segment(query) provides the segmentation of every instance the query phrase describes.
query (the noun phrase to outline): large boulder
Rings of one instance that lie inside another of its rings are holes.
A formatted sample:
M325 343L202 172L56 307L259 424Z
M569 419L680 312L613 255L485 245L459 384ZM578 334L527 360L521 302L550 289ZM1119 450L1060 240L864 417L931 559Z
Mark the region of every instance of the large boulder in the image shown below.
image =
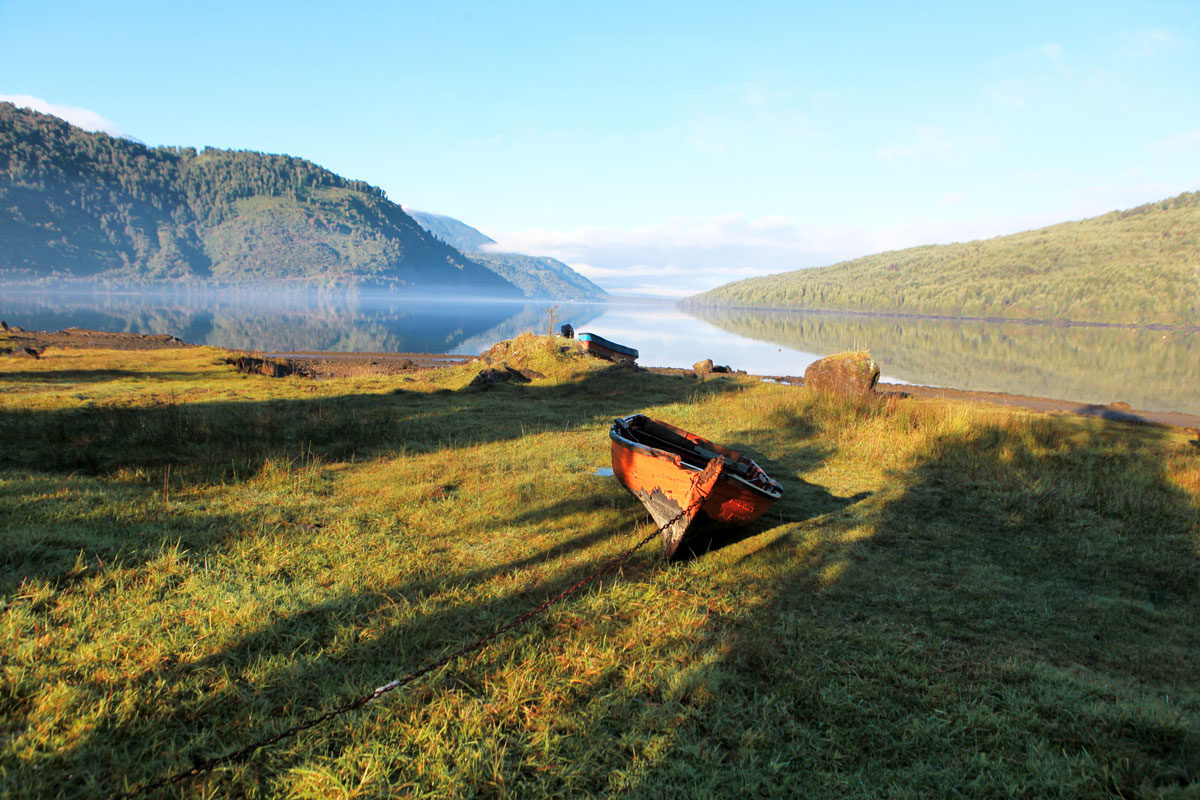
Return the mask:
M818 391L829 392L849 396L861 396L873 394L880 375L880 368L871 358L868 351L857 351L834 354L818 360L809 365L804 374L805 386Z
M706 375L714 371L714 363L712 359L704 359L693 364L693 370L699 375Z

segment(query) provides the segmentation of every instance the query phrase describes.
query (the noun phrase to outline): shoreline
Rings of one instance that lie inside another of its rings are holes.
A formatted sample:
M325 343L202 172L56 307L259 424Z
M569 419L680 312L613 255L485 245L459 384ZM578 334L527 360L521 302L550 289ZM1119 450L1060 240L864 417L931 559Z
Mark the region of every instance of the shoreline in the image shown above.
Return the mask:
M1130 424L1150 424L1200 431L1200 415L1184 413L1134 409L1123 403L1102 404L1007 393L906 384L879 383L876 390L881 396L934 398L1014 407L1044 413L1063 413L1093 417ZM401 374L462 364L476 360L477 356L431 353L276 351L226 349L230 353L291 361L305 367L314 377L329 378ZM54 332L26 330L14 327L2 332L16 348L36 348L144 350L197 347L168 334L141 334L72 328ZM650 373L683 377L695 375L691 369L674 367L640 367ZM798 376L747 374L751 377L796 386L803 386L803 378Z

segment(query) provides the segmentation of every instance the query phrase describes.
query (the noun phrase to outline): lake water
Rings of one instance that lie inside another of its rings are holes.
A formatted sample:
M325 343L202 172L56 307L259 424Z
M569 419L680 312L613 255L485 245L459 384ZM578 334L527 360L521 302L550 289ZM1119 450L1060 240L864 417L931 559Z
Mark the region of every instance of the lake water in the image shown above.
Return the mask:
M682 312L670 304L612 302L607 304L557 303L555 327L564 323L639 349L641 365L688 367L703 357L757 374L798 375L816 358L841 350L865 348L879 361L885 380L1100 403L1124 401L1139 409L1200 414L1200 334L1189 331L1056 326L734 310ZM389 296L258 293L194 294L65 294L4 292L0 294L0 318L29 329L56 330L70 326L141 333L168 333L197 344L272 351L378 351L474 354L526 330L547 330L549 303L417 301Z

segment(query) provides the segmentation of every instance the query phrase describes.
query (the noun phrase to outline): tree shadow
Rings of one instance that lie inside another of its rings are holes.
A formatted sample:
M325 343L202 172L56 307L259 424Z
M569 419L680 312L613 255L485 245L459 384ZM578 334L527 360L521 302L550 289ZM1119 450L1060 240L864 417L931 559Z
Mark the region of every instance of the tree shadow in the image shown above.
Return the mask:
M0 412L0 439L18 446L0 448L0 468L33 475L0 484L0 509L27 529L51 533L51 539L18 543L7 556L2 578L10 588L31 577L48 580L53 602L34 609L38 618L53 614L57 595L83 574L72 565L117 562L127 573L170 544L194 564L208 551L228 546L235 532L253 529L263 516L294 517L305 509L251 507L244 513L199 513L192 507L182 519L160 519L154 501L160 467L166 487L176 493L216 481L240 485L264 474L268 462L373 458L403 452L433 453L524 436L532 429L572 430L655 403L679 398L678 381L612 369L575 383L506 388L493 392L448 397L411 393L253 402L212 402L139 408L98 407L59 411L11 409ZM22 769L24 794L106 795L141 764L182 747L217 753L275 716L294 719L330 704L330 697L380 682L473 635L576 582L591 565L559 567L557 561L606 542L626 526L596 522L571 538L507 563L437 578L422 577L349 593L279 617L195 664L169 656L132 675L103 668L104 678L71 681L81 702L104 707L117 695L157 699L125 716L102 716L98 726L62 752L31 756L37 777ZM345 621L372 618L383 610L419 605L434 591L451 595L446 603L375 631L374 638L355 641ZM3 704L6 732L29 726L38 694L25 686ZM555 516L599 507L590 499L574 497L522 511L520 524L551 521ZM129 506L147 506L126 520L97 519L90 495L114 495ZM455 594L492 580L513 582L466 604ZM730 383L688 388L696 399L740 389ZM509 575L532 570L533 590ZM269 664L266 676L251 671L261 661ZM53 504L38 501L53 493L60 495Z
M36 477L0 481L0 594L12 593L26 580L45 581L58 588L94 575L112 565L128 566L157 556L165 546L199 553L229 546L262 518L263 513L199 510L191 506L172 505L156 487L128 482L76 480L65 488L60 480ZM277 507L271 513L286 511Z
M0 371L0 382L72 383L95 383L118 380L133 380L177 381L198 380L205 376L200 372L161 372L119 369L56 369L37 371L23 371L4 370Z
M1186 444L1167 442L1165 430L1041 418L1008 424L985 424L937 438L893 480L900 490L878 494L850 519L841 514L789 530L737 561L736 568L768 598L714 627L696 657L704 666L692 680L701 690L659 721L643 712L638 724L672 741L630 789L634 795L887 793L894 786L913 796L947 796L968 787L978 795L1132 795L1200 785L1200 754L1194 668L1200 638L1200 504L1173 480L1163 459L1195 459Z
M66 749L39 758L35 772L26 771L21 790L30 796L108 796L128 785L162 778L162 753L173 753L173 772L284 728L370 690L481 637L590 574L604 558L575 558L628 531L625 521L610 519L542 550L515 559L460 573L415 578L346 593L273 620L200 660L181 663L171 659L128 677L119 691L125 696L154 699L134 712L108 715ZM233 790L227 781L265 782L290 767L287 749L310 746L292 739L259 756L239 779L220 773L196 779L208 792L247 792L246 784ZM461 688L481 692L480 677L462 671L462 662L444 676L435 676L393 699L397 709L420 707L433 693ZM353 728L336 722L321 728L322 752L337 752L353 738ZM481 659L493 659L544 622L537 622L501 637ZM113 694L113 685L96 682L76 687L87 704L102 702ZM32 710L27 705L8 704L9 726L19 730ZM462 602L463 593L472 593L481 599ZM359 725L370 711L355 711ZM479 591L485 584L497 584L498 590Z
M609 776L630 768L621 791L644 796L851 794L1095 795L1179 787L1200 783L1194 663L1200 648L1200 505L1174 481L1164 458L1196 457L1190 445L1166 443L1164 430L1116 428L1097 420L1038 420L981 424L936 436L879 491L843 497L797 479L832 453L813 442L817 425L787 443L770 446L766 431L744 431L735 438L787 491L777 510L747 532L765 540L757 549L713 546L678 568L678 580L722 566L731 610L706 620L690 651L692 663L674 684L594 675L562 697L554 713L591 723L596 708L614 711L604 732L581 723L559 752L586 767L578 783L526 767L515 753L509 790L526 794L589 794L613 790ZM130 678L123 695L163 697L154 706L105 716L69 749L38 757L28 794L106 795L125 780L153 779L163 751L183 767L310 715L413 668L432 652L448 652L579 580L595 563L563 564L627 530L609 516L553 545L477 569L407 576L384 587L352 588L325 601L278 616L195 663L157 664ZM351 428L352 444L377 452L518 437L534 424L566 431L653 402L618 385L593 382L577 390L533 386L464 396L439 409L432 398L361 396L358 411L392 409L381 442L370 442L371 428ZM250 794L297 762L339 757L356 739L356 731L388 730L366 716L322 728L320 743L293 742L243 768L204 779L200 791ZM395 699L394 713L412 713L441 694L479 696L500 669L488 656ZM522 526L589 509L584 498L565 497L519 513ZM548 391L534 419L493 418L529 390ZM82 689L95 704L112 697L114 687L94 681ZM389 768L403 770L415 745L400 743ZM627 580L645 577L655 559L641 558L626 571ZM521 722L509 721L494 730L520 744ZM10 702L4 713L20 726L30 709ZM254 451L268 458L287 450L274 440ZM437 422L420 445L411 438L431 419ZM541 636L543 622L513 636Z
M225 530L254 520L188 511L187 520L168 513L147 511L140 518L101 519L79 499L89 493L117 494L130 508L147 506L158 492L182 493L193 487L239 484L258 478L274 464L324 463L437 452L522 437L533 430L572 430L652 404L678 398L680 388L674 379L613 368L588 375L578 382L500 388L491 392L447 395L406 392L244 402L230 401L171 403L136 408L102 405L56 410L9 408L0 412L0 468L40 476L69 474L104 482L90 489L53 487L53 500L32 501L33 483L16 481L0 490L0 519L6 509L25 508L18 522L29 534L10 544L0 561L0 582L11 586L30 576L56 581L71 573L76 560L109 562L118 557L128 565L152 556L167 542L181 543L195 554L230 541ZM741 388L715 383L691 388L698 399Z
M744 527L732 527L716 524L702 515L697 518L697 522L690 527L670 560L674 562L686 562L741 542L780 525L797 524L841 510L870 496L871 492L860 492L848 497L838 497L825 488L802 479L799 475L806 473L831 454L828 448L809 443L803 446L790 448L786 468L783 462L758 455L755 441L732 441L728 446L735 451L756 454L753 460L770 476L775 477L785 486L783 496L773 504L759 520ZM771 433L763 431L746 431L744 435Z
M680 398L680 385L672 378L614 368L593 373L573 382L498 388L494 391L449 394L405 392L291 399L173 403L133 408L108 405L66 409L4 409L0 414L0 468L101 475L124 469L155 469L172 463L180 480L229 480L257 469L265 460L311 456L326 460L372 457L400 449L428 453L464 442L485 443L518 438L535 429L571 430L648 405ZM729 382L708 382L688 387L696 400L745 388Z

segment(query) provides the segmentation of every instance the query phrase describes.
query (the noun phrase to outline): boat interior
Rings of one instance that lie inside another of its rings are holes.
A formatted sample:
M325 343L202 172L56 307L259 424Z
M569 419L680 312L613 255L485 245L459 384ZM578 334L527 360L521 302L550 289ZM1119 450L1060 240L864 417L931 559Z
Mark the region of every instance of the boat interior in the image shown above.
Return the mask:
M630 418L615 420L615 425L621 435L637 443L676 454L687 464L702 468L713 458L720 456L726 459L725 470L749 479L758 471L750 461L735 451L708 443L709 447L699 444L685 437L672 428L642 415L636 415Z

